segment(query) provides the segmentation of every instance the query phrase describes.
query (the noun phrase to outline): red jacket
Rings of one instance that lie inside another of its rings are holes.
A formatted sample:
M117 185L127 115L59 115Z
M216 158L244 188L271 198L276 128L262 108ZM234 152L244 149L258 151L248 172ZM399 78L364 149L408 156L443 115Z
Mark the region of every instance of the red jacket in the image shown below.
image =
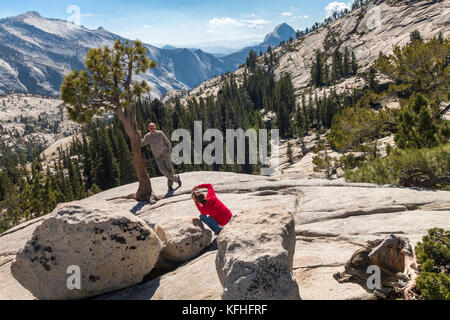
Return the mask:
M214 190L211 184L203 184L198 186L199 189L209 189L206 198L208 203L202 206L200 203L195 202L199 210L202 215L208 215L216 220L216 221L220 226L224 226L228 224L232 217L232 212L217 198Z

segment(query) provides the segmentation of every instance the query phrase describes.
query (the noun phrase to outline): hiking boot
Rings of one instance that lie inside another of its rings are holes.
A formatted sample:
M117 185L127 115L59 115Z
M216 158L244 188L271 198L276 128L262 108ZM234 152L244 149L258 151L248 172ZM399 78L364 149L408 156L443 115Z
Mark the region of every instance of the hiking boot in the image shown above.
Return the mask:
M174 188L173 187L169 187L168 191L170 192L174 192Z

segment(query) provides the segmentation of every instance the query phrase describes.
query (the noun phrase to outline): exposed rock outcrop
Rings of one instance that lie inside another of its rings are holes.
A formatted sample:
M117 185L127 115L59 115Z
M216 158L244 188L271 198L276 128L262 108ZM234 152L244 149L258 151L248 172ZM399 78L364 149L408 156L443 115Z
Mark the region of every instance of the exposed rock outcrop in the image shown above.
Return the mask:
M85 200L89 202L109 202L117 211L124 210L137 216L152 227L169 218L179 218L196 216L198 212L190 197L192 186L212 181L218 196L236 216L246 211L263 212L268 207L274 204L294 213L297 237L293 259L293 273L303 300L348 300L373 299L374 295L355 282L338 283L333 277L335 273L344 271L345 265L355 252L366 246L367 242L381 239L391 234L408 238L413 249L430 228L439 227L450 230L450 192L424 190L365 184L352 184L343 182L313 179L291 179L283 175L272 177L255 176L222 172L194 172L182 174L183 186L175 192L173 197L163 199L152 205L125 199L107 200L129 194L137 190L137 184L131 184L103 192ZM178 266L176 270L139 285L98 297L102 299L158 299L181 300L198 299L203 300L220 299L223 291L215 266L216 250L204 253L188 262ZM33 233L46 217L26 222L0 235L0 299L33 299L32 293L21 285L11 274L11 265L17 254L32 237ZM159 195L165 194L167 187L167 179L162 177L152 179L153 190Z
M223 300L295 300L300 299L298 286L292 275L293 258L295 249L295 224L293 214L280 207L269 207L261 210L246 211L234 216L229 225L225 227L218 238L218 251L216 261L216 265L219 278L224 288L222 296Z
M174 271L145 283L109 294L95 298L101 300L221 300L222 286L218 278L215 266L216 251L206 253L192 261L188 262L184 264Z
M158 223L155 227L155 233L161 241L163 245L161 256L164 259L171 262L185 262L199 255L211 243L212 237L212 231L204 227L203 223L198 218L192 217L180 217L178 218L170 217Z
M152 269L161 251L160 241L149 227L139 218L106 202L87 201L59 205L34 231L32 237L18 253L11 267L12 275L38 299L79 299L89 297L139 284Z

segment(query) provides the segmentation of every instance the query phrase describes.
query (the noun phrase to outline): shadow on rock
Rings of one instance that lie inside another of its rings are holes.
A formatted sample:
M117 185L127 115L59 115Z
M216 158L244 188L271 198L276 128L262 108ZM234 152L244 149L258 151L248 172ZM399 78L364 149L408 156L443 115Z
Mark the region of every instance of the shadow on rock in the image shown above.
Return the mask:
M160 286L160 277L155 279L133 287L103 295L92 299L93 300L141 300L146 301L151 300Z
M148 202L139 202L129 211L135 215L137 215L140 211L141 210L147 205L148 205Z

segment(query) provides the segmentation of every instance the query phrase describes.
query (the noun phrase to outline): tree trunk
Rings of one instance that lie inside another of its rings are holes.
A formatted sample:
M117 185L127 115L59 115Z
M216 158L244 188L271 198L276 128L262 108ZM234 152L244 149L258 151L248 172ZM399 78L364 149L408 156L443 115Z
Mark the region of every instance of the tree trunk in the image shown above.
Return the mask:
M415 187L431 189L435 188L441 185L450 183L450 176L437 176L431 171L422 170L418 169L412 169L403 173L400 178L400 185L406 187Z
M137 201L144 201L154 203L158 200L152 189L150 178L145 166L145 162L144 158L142 154L141 145L141 141L139 136L136 132L136 137L132 138L130 137L131 146L133 158L133 162L135 167L137 176L139 180L139 186L138 190L135 195Z
M450 105L447 106L447 107L443 109L440 113L441 116L444 116L450 109Z
M145 162L144 158L142 154L141 141L141 137L139 136L137 126L132 124L136 122L131 119L122 111L117 112L118 116L121 121L130 140L131 147L134 165L139 182L139 188L134 196L135 200L148 202L153 204L159 199L153 192L149 174L148 173L145 166Z

